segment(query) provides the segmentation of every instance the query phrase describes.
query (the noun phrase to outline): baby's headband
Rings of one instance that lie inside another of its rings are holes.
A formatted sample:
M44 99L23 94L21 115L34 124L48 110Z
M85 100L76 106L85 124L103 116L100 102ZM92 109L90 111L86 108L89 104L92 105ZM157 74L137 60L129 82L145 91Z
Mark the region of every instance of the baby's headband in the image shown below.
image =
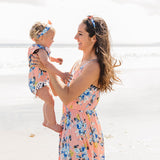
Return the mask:
M40 34L39 33L37 37L38 39L48 31L51 27L52 22L49 20L48 19L48 24L43 30Z

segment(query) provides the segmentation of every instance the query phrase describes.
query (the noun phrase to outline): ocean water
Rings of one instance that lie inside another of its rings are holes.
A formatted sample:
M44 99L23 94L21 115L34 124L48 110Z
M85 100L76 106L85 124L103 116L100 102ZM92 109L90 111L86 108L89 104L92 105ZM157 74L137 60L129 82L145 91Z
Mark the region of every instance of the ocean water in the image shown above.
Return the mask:
M28 57L27 51L28 53L28 48L26 47L15 47L17 46L13 47L0 48L0 56L1 54L0 63L0 75L21 74L27 74L28 72ZM52 56L59 58L57 57L59 57L63 58L63 65L61 65L61 66L55 63L55 65L57 65L59 69L67 71L69 71L75 60L80 58L82 54L80 54L76 53L76 48L65 48L61 47L63 48L51 48Z
M114 46L111 48L112 54L113 56L122 61L122 68L128 69L139 68L154 67L158 67L159 60L160 56L160 46ZM27 55L28 47L10 46L8 47L0 47L0 75L21 74L27 74L28 72L28 60ZM56 57L60 57L63 58L64 62L61 66L56 64L55 62L55 64L58 68L64 71L69 71L76 60L80 59L82 55L81 51L77 50L77 46L70 46L68 47L64 46L54 47L54 46L51 48L52 56Z

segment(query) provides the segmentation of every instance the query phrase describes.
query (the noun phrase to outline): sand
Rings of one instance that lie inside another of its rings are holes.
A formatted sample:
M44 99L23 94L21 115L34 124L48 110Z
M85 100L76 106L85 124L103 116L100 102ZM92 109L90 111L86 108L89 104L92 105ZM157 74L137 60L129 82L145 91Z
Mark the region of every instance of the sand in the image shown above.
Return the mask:
M101 95L100 103L97 108L98 115L101 123L105 139L105 149L107 160L160 160L160 131L159 127L160 121L160 66L157 62L155 67L148 65L144 67L132 67L127 69L122 67L120 78L122 79L122 84L114 87L115 91L113 92ZM45 128L41 124L43 119L42 110L42 101L33 97L28 88L27 83L27 73L14 75L0 75L0 90L1 88L0 97L1 95L0 104L0 160L54 160L58 159L58 144L59 138L57 133ZM56 104L55 105L56 112L58 123L61 118L62 104L59 98L57 96L55 99ZM138 63L138 61L134 64Z

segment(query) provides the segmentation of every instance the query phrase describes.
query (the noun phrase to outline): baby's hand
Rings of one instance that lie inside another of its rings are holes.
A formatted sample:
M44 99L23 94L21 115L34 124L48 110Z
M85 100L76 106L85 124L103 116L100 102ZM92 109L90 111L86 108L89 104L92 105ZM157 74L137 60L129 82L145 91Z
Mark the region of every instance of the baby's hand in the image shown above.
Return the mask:
M60 64L60 66L63 62L63 59L61 58L56 58L56 62Z
M62 73L61 77L60 75L62 81L65 83L69 82L72 78L72 75L68 72L64 72L66 73Z

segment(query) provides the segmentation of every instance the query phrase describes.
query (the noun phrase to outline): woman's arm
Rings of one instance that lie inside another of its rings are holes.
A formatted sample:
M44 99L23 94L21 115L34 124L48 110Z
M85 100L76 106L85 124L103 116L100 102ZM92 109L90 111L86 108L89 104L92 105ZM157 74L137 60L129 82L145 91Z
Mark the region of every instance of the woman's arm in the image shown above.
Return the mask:
M54 96L58 96L54 89L53 85L49 82L50 86L51 89Z
M100 72L100 68L98 62L93 61L88 64L87 65L82 72L79 77L78 76L75 80L71 82L70 86L65 85L64 83L59 80L56 76L49 68L47 69L50 77L50 81L51 83L54 87L54 89L64 104L66 105L68 104L82 94L86 89L90 87L91 84L97 84Z
M52 91L54 95L54 96L58 96L51 82L50 81L50 86ZM79 62L78 60L72 67L70 73L71 74L73 70L77 65ZM67 81L64 81L65 84L67 84Z

